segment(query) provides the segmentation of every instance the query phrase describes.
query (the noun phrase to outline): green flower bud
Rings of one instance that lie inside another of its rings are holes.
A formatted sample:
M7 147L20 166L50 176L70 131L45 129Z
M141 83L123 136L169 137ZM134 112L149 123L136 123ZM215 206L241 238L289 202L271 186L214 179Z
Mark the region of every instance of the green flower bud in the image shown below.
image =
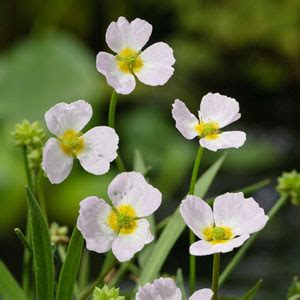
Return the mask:
M278 184L276 188L279 193L286 193L290 196L292 204L296 205L300 205L300 175L297 171L293 170L292 172L284 172L281 177L278 178Z
M93 295L93 300L125 300L125 297L123 296L119 296L119 289L113 288L109 289L108 286L105 285L102 289L96 287L94 290Z
M21 124L16 124L15 129L12 133L12 135L15 141L16 145L21 146L25 146L33 148L37 148L42 146L44 144L45 138L46 136L44 131L39 122L35 122L31 123L27 120L24 120Z
M54 222L50 226L50 230L49 228L50 234L50 239L52 244L66 244L69 242L68 231L68 227L66 226L61 226L60 228L59 224L58 224Z

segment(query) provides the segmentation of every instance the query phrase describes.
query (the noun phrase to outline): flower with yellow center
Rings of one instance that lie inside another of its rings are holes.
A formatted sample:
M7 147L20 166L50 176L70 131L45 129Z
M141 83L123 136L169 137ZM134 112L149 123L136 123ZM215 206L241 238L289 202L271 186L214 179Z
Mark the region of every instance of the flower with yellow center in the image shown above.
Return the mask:
M111 50L117 54L113 55L106 52L99 52L97 56L96 63L97 70L105 76L108 84L114 88L118 94L129 94L134 90L136 83L135 77L145 84L153 86L164 85L170 78L173 74L174 70L173 65L175 61L173 54L173 50L165 43L161 42L156 43L142 51L152 32L152 25L145 21L138 18L129 23L125 17L119 17L117 22L112 22L109 26L106 33L106 41Z
M80 132L92 117L92 106L82 99L69 104L65 103L59 103L46 112L45 119L49 130L59 138L51 137L47 142L43 151L43 155L42 166L48 177L51 183L60 183L68 176L71 171L73 165L73 161L76 157L84 169L89 172L96 175L100 175L105 173L109 170L110 162L116 159L119 139L114 129L104 126L95 127L84 133Z
M238 148L242 146L246 139L246 134L241 131L231 131L223 132L219 130L240 118L239 105L235 99L215 93L216 94L209 93L203 97L200 105L199 116L199 120L191 113L183 102L178 99L173 103L172 115L176 122L176 127L185 138L190 139L197 137L199 137L199 142L201 146L215 152L219 149L224 149L233 147Z
M217 253L223 253L231 251L235 248L240 246L249 238L251 234L260 230L264 227L268 219L263 210L253 198L244 198L243 193L227 193L217 197L214 202L213 209L205 202L201 199L195 196L188 196L182 202L180 206L180 212L187 226L201 239L190 246L190 254L199 256Z
M105 201L96 197L89 197L80 202L80 213L77 222L77 226L81 232L86 241L87 249L100 253L108 252L111 249L116 258L121 262L130 260L136 252L140 251L145 245L151 242L154 238L150 230L150 225L146 217L155 212L161 204L161 194L157 189L150 185L140 173L134 172L125 172L118 175L110 184L108 188L108 194L111 200L111 206Z

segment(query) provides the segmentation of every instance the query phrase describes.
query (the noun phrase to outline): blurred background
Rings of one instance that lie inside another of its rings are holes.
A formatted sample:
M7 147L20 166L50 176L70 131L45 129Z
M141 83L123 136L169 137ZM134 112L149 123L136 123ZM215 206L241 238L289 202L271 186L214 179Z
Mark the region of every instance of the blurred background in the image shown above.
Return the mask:
M174 50L176 60L175 74L164 87L152 87L139 84L131 95L119 97L116 124L121 139L120 150L125 159L128 169L132 168L133 154L136 149L140 150L147 164L151 166L148 177L164 194L164 201L157 217L158 221L172 212L186 193L193 162L197 149L197 140L186 141L176 129L171 114L171 105L176 97L186 102L192 112L196 113L202 96L209 92L218 92L237 99L240 103L242 118L230 127L246 131L248 135L246 145L239 150L230 151L223 167L210 190L208 197L249 185L268 177L273 183L254 194L256 199L267 211L279 197L274 188L277 178L283 171L299 168L299 144L300 22L300 2L296 0L256 0L248 1L228 0L208 1L204 0L174 1L136 0L126 1L98 0L80 1L76 0L28 1L10 0L0 2L0 132L1 136L0 159L0 243L1 257L16 276L20 278L22 247L13 232L14 226L24 228L25 212L24 184L25 180L21 150L15 146L10 134L15 124L26 118L30 121L39 120L46 131L43 114L53 105L60 101L71 102L78 99L85 99L93 105L94 115L88 127L107 124L107 114L111 89L106 85L104 77L95 70L95 55L101 50L109 50L104 40L107 26L121 15L131 20L137 17L147 20L153 25L153 33L149 42L166 41ZM223 288L223 294L240 295L252 286L258 278L263 278L264 282L257 299L283 300L293 275L300 275L300 261L299 208L290 205L285 207L271 225L262 233L254 246ZM76 221L79 201L90 195L106 195L107 185L116 174L115 168L105 176L92 176L76 166L71 175L63 184L51 186L47 184L47 206L51 220L72 228ZM164 267L164 271L174 274L178 267L182 267L184 274L188 276L188 232L178 241ZM209 286L211 262L209 258L198 258L200 286ZM201 172L208 168L223 152L211 153L205 151ZM231 257L232 253L223 256L223 267ZM93 256L96 262L99 256Z

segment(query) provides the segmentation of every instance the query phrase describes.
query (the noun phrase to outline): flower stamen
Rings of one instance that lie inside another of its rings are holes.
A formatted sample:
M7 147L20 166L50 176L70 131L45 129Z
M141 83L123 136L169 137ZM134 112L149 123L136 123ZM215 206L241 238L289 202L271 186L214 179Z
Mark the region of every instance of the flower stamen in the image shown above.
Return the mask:
M200 138L204 138L203 137L210 139L216 139L218 136L220 132L219 131L219 124L216 122L208 122L206 123L202 121L200 121L195 127L195 129L197 132Z
M203 230L203 234L206 240L213 244L225 243L229 240L233 238L233 233L231 228L224 226L218 226L214 227L208 227Z
M85 145L84 144L84 140L81 132L78 132L72 129L68 129L70 130L65 131L63 135L60 138L60 144L61 148L65 154L66 154L73 157L77 157L83 150Z
M125 48L116 56L118 68L123 72L126 73L132 73L140 71L140 70L143 66L143 61L140 56L140 52L134 50L130 48Z

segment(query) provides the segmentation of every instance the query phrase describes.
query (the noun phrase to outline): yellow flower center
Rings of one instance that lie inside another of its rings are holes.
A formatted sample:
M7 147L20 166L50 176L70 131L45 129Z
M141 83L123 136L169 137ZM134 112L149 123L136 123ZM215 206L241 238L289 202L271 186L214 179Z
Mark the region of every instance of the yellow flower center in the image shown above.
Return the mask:
M125 235L131 234L136 230L137 226L137 216L134 208L129 204L124 204L117 207L111 211L112 212L108 215L107 222L108 226L114 231L120 234Z
M214 139L218 138L219 132L219 124L216 122L209 122L205 123L202 121L200 121L195 127L195 129L198 133L200 137L204 137L208 139Z
M213 244L216 244L225 243L229 240L233 238L233 233L231 229L231 228L224 226L218 226L214 227L208 227L203 230L203 234L206 240Z
M82 133L71 129L65 131L63 135L60 138L60 146L64 153L68 155L73 157L77 157L83 150L85 145L84 144L84 140L82 136L81 137Z
M139 55L141 53L130 48L125 48L116 56L118 68L123 72L126 73L135 73L139 71L140 71L144 64L143 61Z

